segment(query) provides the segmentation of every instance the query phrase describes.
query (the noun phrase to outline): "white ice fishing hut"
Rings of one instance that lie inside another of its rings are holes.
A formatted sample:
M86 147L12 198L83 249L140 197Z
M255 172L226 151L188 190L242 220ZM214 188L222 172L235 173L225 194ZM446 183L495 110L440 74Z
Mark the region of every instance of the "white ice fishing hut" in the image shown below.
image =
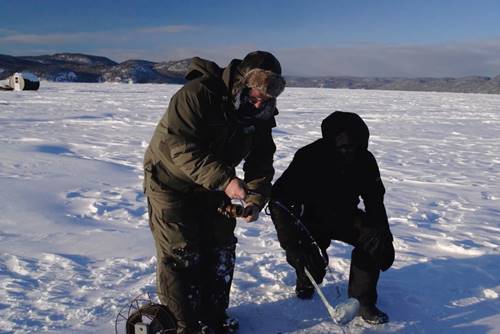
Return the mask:
M9 84L10 88L16 91L27 90L38 90L40 85L39 78L34 75L30 73L26 73L14 73L9 79Z

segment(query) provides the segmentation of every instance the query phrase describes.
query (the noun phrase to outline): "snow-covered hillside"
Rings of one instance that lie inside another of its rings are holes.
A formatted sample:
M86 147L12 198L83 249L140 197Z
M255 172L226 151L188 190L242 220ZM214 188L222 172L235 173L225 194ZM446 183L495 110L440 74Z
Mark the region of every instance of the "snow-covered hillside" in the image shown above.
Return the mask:
M154 292L155 261L142 188L142 157L153 130L172 95L180 85L61 84L44 82L38 92L0 92L0 333L112 333L116 314L132 298L143 292ZM500 333L500 95L487 95L288 88L278 102L280 112L274 133L277 146L275 167L279 176L290 162L296 149L320 137L320 121L334 110L355 111L365 119L371 130L370 148L378 160L387 190L386 201L397 252L394 267L381 275L379 306L391 316L391 323L381 326L369 326L356 318L346 329L352 333ZM293 294L294 274L286 263L270 219L263 214L255 224L239 223L237 229L239 244L230 313L241 320L241 334L312 333L337 333L317 295L312 301L298 301ZM351 247L335 241L329 250L332 272L328 274L324 290L333 304L345 300Z

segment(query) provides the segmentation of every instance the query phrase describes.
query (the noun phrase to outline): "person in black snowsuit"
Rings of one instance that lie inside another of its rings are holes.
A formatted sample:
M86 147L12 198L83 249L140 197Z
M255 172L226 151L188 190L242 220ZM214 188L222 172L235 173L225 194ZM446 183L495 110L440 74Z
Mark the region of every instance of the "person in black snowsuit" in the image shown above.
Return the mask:
M388 269L394 261L393 239L383 201L385 192L376 160L368 149L369 129L358 114L336 111L323 120L321 127L322 138L298 150L289 166L273 186L269 207L281 247L286 251L286 260L297 272L296 293L299 298L310 299L315 290L305 274L304 267L306 267L317 283L321 283L325 275L328 257L326 251L332 240L339 240L350 244L355 247L352 252L348 291L349 297L357 298L360 303L360 316L369 323L376 324L388 322L388 316L376 307L377 297L376 288L380 272ZM296 218L302 222L306 229L297 229ZM310 234L319 247L313 246L306 234ZM364 210L357 207L362 197Z

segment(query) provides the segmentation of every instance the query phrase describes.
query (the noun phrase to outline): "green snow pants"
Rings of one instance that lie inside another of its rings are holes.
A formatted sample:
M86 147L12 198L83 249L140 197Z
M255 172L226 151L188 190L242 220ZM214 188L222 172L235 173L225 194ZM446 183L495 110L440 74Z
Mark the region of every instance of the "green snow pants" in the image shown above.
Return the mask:
M188 193L182 193L167 189L151 179L151 173L145 173L145 193L148 199L149 221L155 244L157 259L157 291L161 303L167 306L176 318L179 334L196 333L200 322L210 327L215 326L224 319L226 310L229 304L229 295L234 271L236 240L234 233L236 221L219 214L217 210L221 203L228 200L223 192L200 191Z

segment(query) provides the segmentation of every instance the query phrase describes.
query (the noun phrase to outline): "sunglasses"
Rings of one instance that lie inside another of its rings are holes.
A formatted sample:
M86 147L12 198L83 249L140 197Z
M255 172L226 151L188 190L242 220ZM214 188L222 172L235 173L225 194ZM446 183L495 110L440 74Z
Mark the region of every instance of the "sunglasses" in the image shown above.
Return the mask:
M250 89L246 89L242 97L242 102L247 103L249 103L255 106L256 108L261 109L265 108L268 104L275 103L276 99L272 97L264 96L255 96L260 94L258 93L260 92Z

